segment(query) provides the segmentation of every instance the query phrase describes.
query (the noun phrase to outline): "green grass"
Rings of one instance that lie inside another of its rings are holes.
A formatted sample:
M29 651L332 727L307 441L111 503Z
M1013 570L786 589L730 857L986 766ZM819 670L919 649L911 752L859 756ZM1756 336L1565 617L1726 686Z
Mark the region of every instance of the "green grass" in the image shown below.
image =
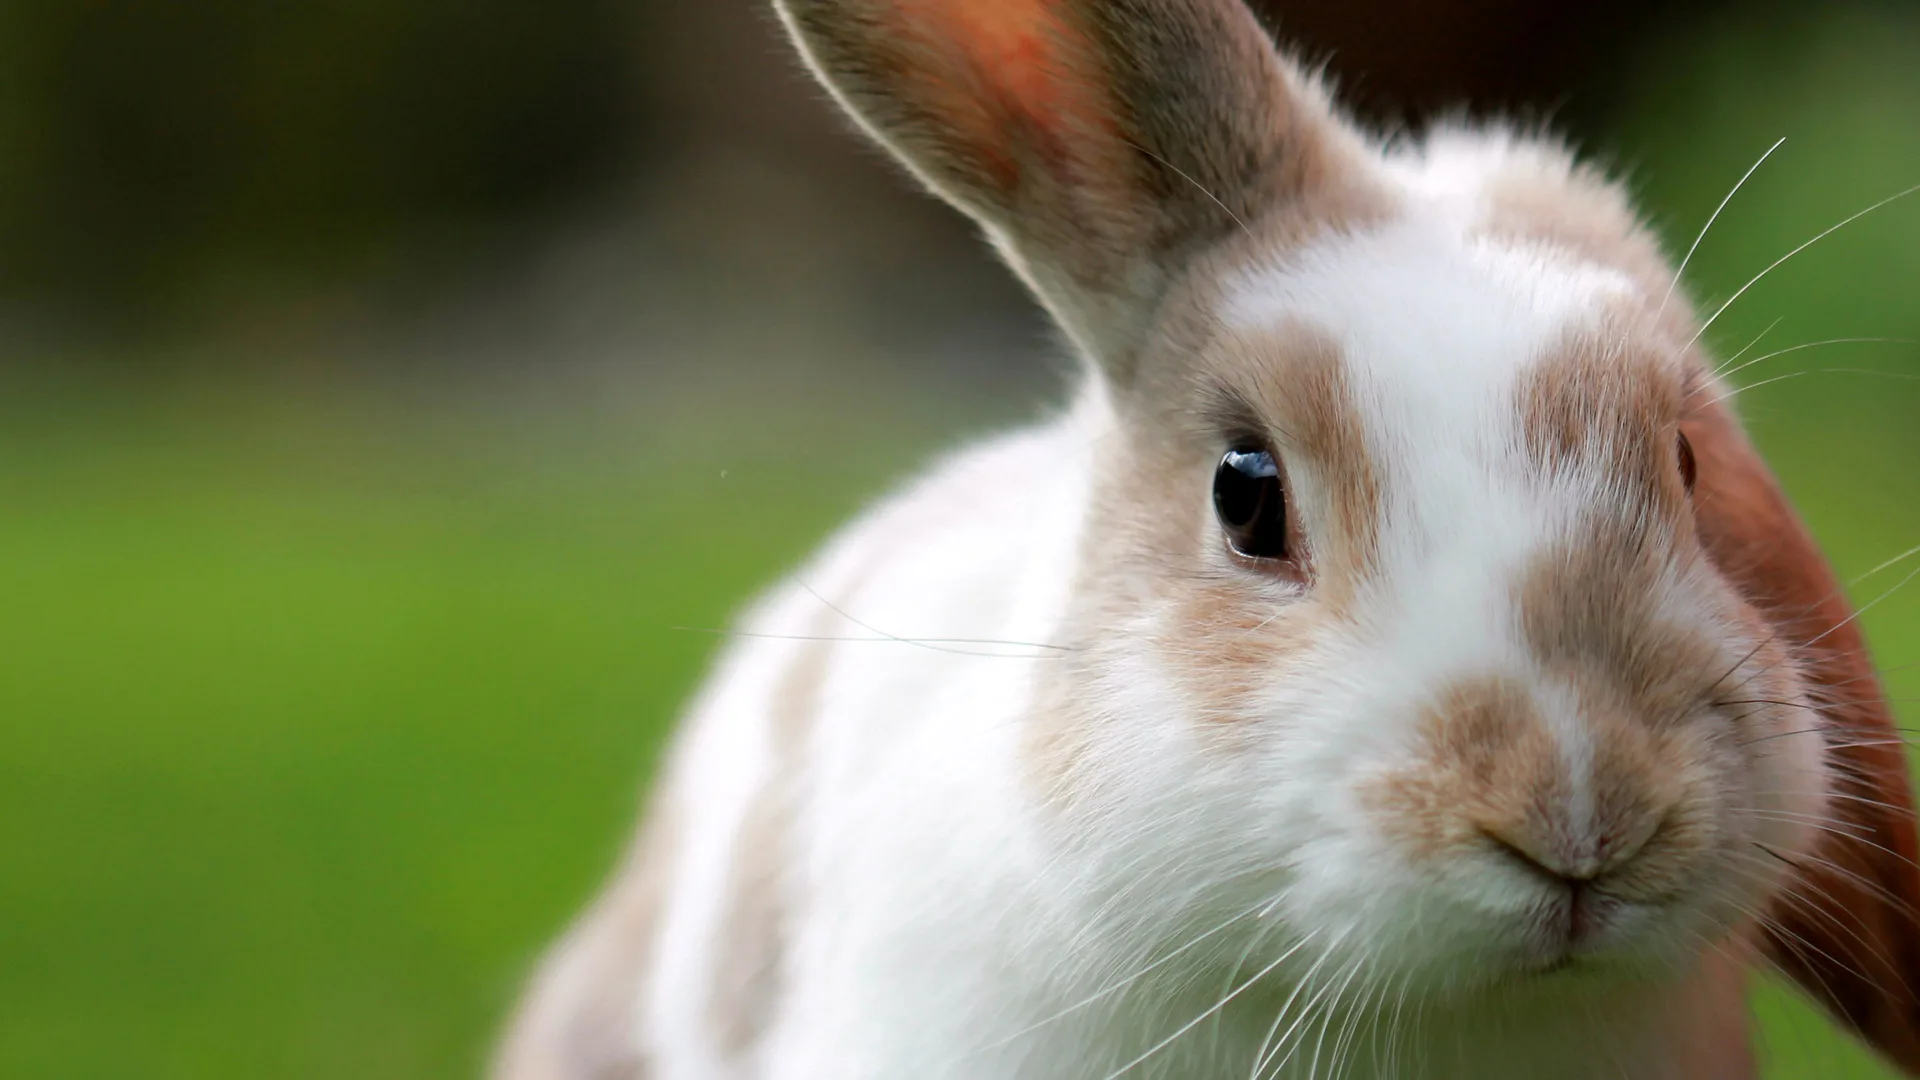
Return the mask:
M812 477L798 463L738 472L725 483L682 461L507 463L478 442L403 445L351 429L293 437L203 414L192 419L116 416L111 430L88 415L5 440L0 471L0 887L0 1075L27 1077L417 1077L471 1075L528 960L608 867L661 736L716 640L675 626L712 627L847 509L861 468Z

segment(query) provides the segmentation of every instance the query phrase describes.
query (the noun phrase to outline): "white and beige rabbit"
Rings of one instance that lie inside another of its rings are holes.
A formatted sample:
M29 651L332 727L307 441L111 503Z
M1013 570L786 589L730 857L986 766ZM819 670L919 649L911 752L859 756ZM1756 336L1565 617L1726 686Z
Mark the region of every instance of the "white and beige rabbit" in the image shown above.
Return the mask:
M1617 188L1550 145L1494 128L1384 146L1347 124L1237 0L778 0L781 18L837 101L929 187L974 217L1085 359L1075 402L1050 423L968 449L854 524L750 615L677 738L628 864L541 970L497 1065L509 1080L1109 1080L1113 1078L1750 1078L1745 979L1764 963L1785 970L1894 1062L1919 1070L1920 880L1904 756L1850 612L1827 566L1728 412L1673 269Z

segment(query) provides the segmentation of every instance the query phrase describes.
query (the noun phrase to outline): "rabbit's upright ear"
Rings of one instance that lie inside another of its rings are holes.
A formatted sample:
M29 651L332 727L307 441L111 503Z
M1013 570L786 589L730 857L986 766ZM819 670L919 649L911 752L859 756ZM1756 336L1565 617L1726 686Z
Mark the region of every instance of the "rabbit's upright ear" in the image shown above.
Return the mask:
M1003 253L1075 339L1113 374L1124 375L1141 326L1182 257L1261 218L1280 203L1300 205L1317 193L1353 199L1352 171L1365 161L1363 141L1336 121L1316 87L1292 71L1242 0L776 0L777 8L814 69L850 113L931 188L981 221Z
M1808 736L1822 738L1830 773L1828 819L1815 850L1799 857L1765 928L1768 955L1806 991L1906 1072L1920 1077L1920 855L1904 738L1883 695L1856 617L1816 545L1728 411L1715 404L1687 423L1698 458L1700 533L1717 565L1770 617L1781 640L1791 644L1821 709L1806 725Z

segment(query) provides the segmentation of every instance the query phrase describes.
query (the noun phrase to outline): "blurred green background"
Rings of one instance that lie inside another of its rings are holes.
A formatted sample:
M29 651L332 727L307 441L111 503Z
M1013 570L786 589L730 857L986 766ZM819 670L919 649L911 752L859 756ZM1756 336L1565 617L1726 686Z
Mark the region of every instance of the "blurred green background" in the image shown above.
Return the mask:
M311 3L14 0L0 7L0 1075L12 1077L450 1077L474 1075L529 963L611 865L660 740L735 608L855 508L957 438L1032 414L1057 394L1059 362L1036 315L951 216L918 197L841 130L748 0L333 0ZM1616 4L1573 15L1505 1L1278 4L1282 29L1310 43L1379 119L1466 99L1553 118L1628 177L1674 249L1683 250L1729 186L1776 137L1788 141L1733 202L1692 263L1690 284L1710 304L1818 230L1920 179L1920 12L1892 4ZM1744 370L1741 403L1761 442L1846 577L1920 542L1920 349L1886 342L1808 348ZM1711 332L1723 352L1849 337L1920 338L1920 197L1882 210L1797 257L1740 300ZM1771 1077L1880 1076L1789 993L1759 990ZM1920 692L1920 590L1892 595L1865 618L1896 698ZM1865 601L1899 579L1893 571L1856 586Z

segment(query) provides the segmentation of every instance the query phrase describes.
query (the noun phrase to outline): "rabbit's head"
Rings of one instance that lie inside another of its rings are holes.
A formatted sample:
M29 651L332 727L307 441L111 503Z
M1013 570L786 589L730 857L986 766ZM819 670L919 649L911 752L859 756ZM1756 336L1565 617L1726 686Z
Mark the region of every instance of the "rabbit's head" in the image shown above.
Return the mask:
M854 117L930 187L972 215L1084 355L1103 424L1081 447L1090 490L1072 609L1029 741L1032 794L1126 917L1147 920L1252 905L1287 930L1273 945L1435 994L1677 973L1729 937L1757 936L1816 993L1898 1056L1920 1062L1913 1039L1914 843L1903 758L1850 614L1825 563L1731 417L1672 268L1616 188L1546 144L1489 133L1453 132L1397 149L1373 143L1338 117L1318 84L1284 59L1240 0L779 0L782 14L817 72Z

